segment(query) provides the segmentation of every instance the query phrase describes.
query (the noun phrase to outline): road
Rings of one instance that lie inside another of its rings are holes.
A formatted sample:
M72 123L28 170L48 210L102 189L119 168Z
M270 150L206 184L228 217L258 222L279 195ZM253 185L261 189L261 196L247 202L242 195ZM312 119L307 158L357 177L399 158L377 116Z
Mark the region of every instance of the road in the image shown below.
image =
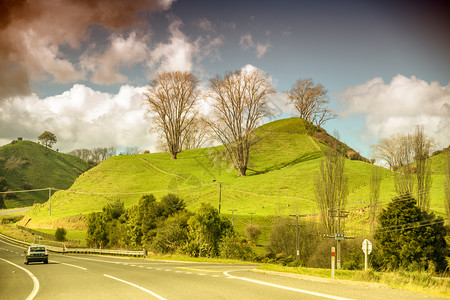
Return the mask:
M8 215L23 212L25 212L31 209L31 207L24 207L22 208L4 209L0 209L0 216Z
M50 253L49 264L36 263L28 265L23 264L23 248L0 239L0 299L148 299L307 299L406 299L410 300L421 299L440 299L415 293L393 289L387 287L361 284L345 284L341 282L324 282L252 272L254 266L227 264L157 261L146 259L111 257L94 255L62 255Z

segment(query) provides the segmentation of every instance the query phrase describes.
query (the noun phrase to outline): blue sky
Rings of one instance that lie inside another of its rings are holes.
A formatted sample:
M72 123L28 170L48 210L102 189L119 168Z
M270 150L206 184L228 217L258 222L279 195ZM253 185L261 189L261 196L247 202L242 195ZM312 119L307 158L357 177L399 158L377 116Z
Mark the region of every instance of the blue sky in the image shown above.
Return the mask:
M287 103L283 94L300 78L311 78L329 89L330 106L339 116L324 126L332 135L336 130L343 141L367 157L372 157L370 145L395 133L409 133L417 125L424 125L426 133L435 139L439 148L450 145L450 22L448 1L194 1L149 0L69 1L0 1L0 144L6 144L18 136L33 140L46 129L54 132L58 138L57 146L61 151L102 146L137 146L142 149L156 150L155 136L147 132L151 124L141 104L144 87L158 71L179 69L193 72L207 88L208 78L238 70L249 64L269 74L278 93L270 100L277 110L276 118L295 116L295 111Z

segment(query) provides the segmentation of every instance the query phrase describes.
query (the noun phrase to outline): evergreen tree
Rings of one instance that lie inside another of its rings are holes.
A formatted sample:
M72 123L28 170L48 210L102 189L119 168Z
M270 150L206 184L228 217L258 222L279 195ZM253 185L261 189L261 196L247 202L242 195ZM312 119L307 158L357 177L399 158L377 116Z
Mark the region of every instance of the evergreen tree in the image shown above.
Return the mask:
M445 239L446 231L443 218L434 216L434 213L429 213L421 209L417 206L416 201L410 194L403 194L393 199L379 216L379 222L380 226L375 233L375 237L377 249L373 264L374 268L389 269L397 269L422 270L427 269L433 265L436 271L444 271L447 266L446 258L448 250Z

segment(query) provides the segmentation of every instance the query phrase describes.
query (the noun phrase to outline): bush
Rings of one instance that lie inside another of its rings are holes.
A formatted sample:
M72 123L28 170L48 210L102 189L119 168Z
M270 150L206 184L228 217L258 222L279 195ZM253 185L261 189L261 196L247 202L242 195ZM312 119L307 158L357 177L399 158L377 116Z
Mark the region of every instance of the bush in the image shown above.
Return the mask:
M5 166L5 168L8 173L15 171L16 169L21 167L23 165L29 163L29 162L19 157L12 156L6 161Z
M245 231L247 239L251 241L255 244L257 243L257 239L258 239L261 233L259 226L250 224L248 224L245 229Z
M62 242L66 240L66 236L67 232L66 229L62 228L57 228L56 232L55 233L55 237L56 241L58 241Z
M353 150L348 150L347 153L347 157L351 160L357 160L362 161L363 159L361 155L357 152Z
M281 263L287 265L294 262L297 256L296 249L297 251L296 238L296 222L292 219L279 219L272 228L270 242L267 249L272 253L283 258L282 260L278 259ZM298 231L299 237L299 253L301 264L309 265L310 260L314 261L316 255L322 255L322 253L318 253L318 248L322 240L322 236L321 231L317 223L313 222L306 222L302 221L299 225ZM326 250L325 255L329 256L329 250ZM322 260L322 256L320 256L319 260ZM293 257L292 261L289 257ZM318 267L322 267L322 264Z
M231 235L226 235L228 236L224 237L220 247L221 251L220 256L224 258L231 259L235 259L248 261L253 260L254 256L255 256L253 251L249 243L245 240Z

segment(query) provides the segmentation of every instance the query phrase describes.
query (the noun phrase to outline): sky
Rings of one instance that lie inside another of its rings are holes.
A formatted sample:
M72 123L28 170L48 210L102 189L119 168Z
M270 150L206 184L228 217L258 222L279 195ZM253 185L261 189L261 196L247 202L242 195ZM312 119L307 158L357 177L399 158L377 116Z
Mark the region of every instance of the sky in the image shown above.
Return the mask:
M156 135L149 132L152 121L147 115L143 103L145 88L158 72L179 70L192 72L200 81L200 86L206 90L210 78L251 66L264 72L269 76L277 93L271 96L269 102L275 113L272 120L297 116L284 94L300 79L311 78L327 88L331 108L338 116L323 126L331 134L338 133L341 140L366 157L373 157L371 146L396 133L404 134L411 133L416 125L424 125L425 133L436 141L436 150L450 146L450 4L446 1L433 0L427 1L311 1L279 1L136 0L0 0L0 145L7 144L18 137L35 141L42 132L49 130L57 136L58 141L54 147L64 153L75 149L101 147L135 147L153 152L157 150Z

